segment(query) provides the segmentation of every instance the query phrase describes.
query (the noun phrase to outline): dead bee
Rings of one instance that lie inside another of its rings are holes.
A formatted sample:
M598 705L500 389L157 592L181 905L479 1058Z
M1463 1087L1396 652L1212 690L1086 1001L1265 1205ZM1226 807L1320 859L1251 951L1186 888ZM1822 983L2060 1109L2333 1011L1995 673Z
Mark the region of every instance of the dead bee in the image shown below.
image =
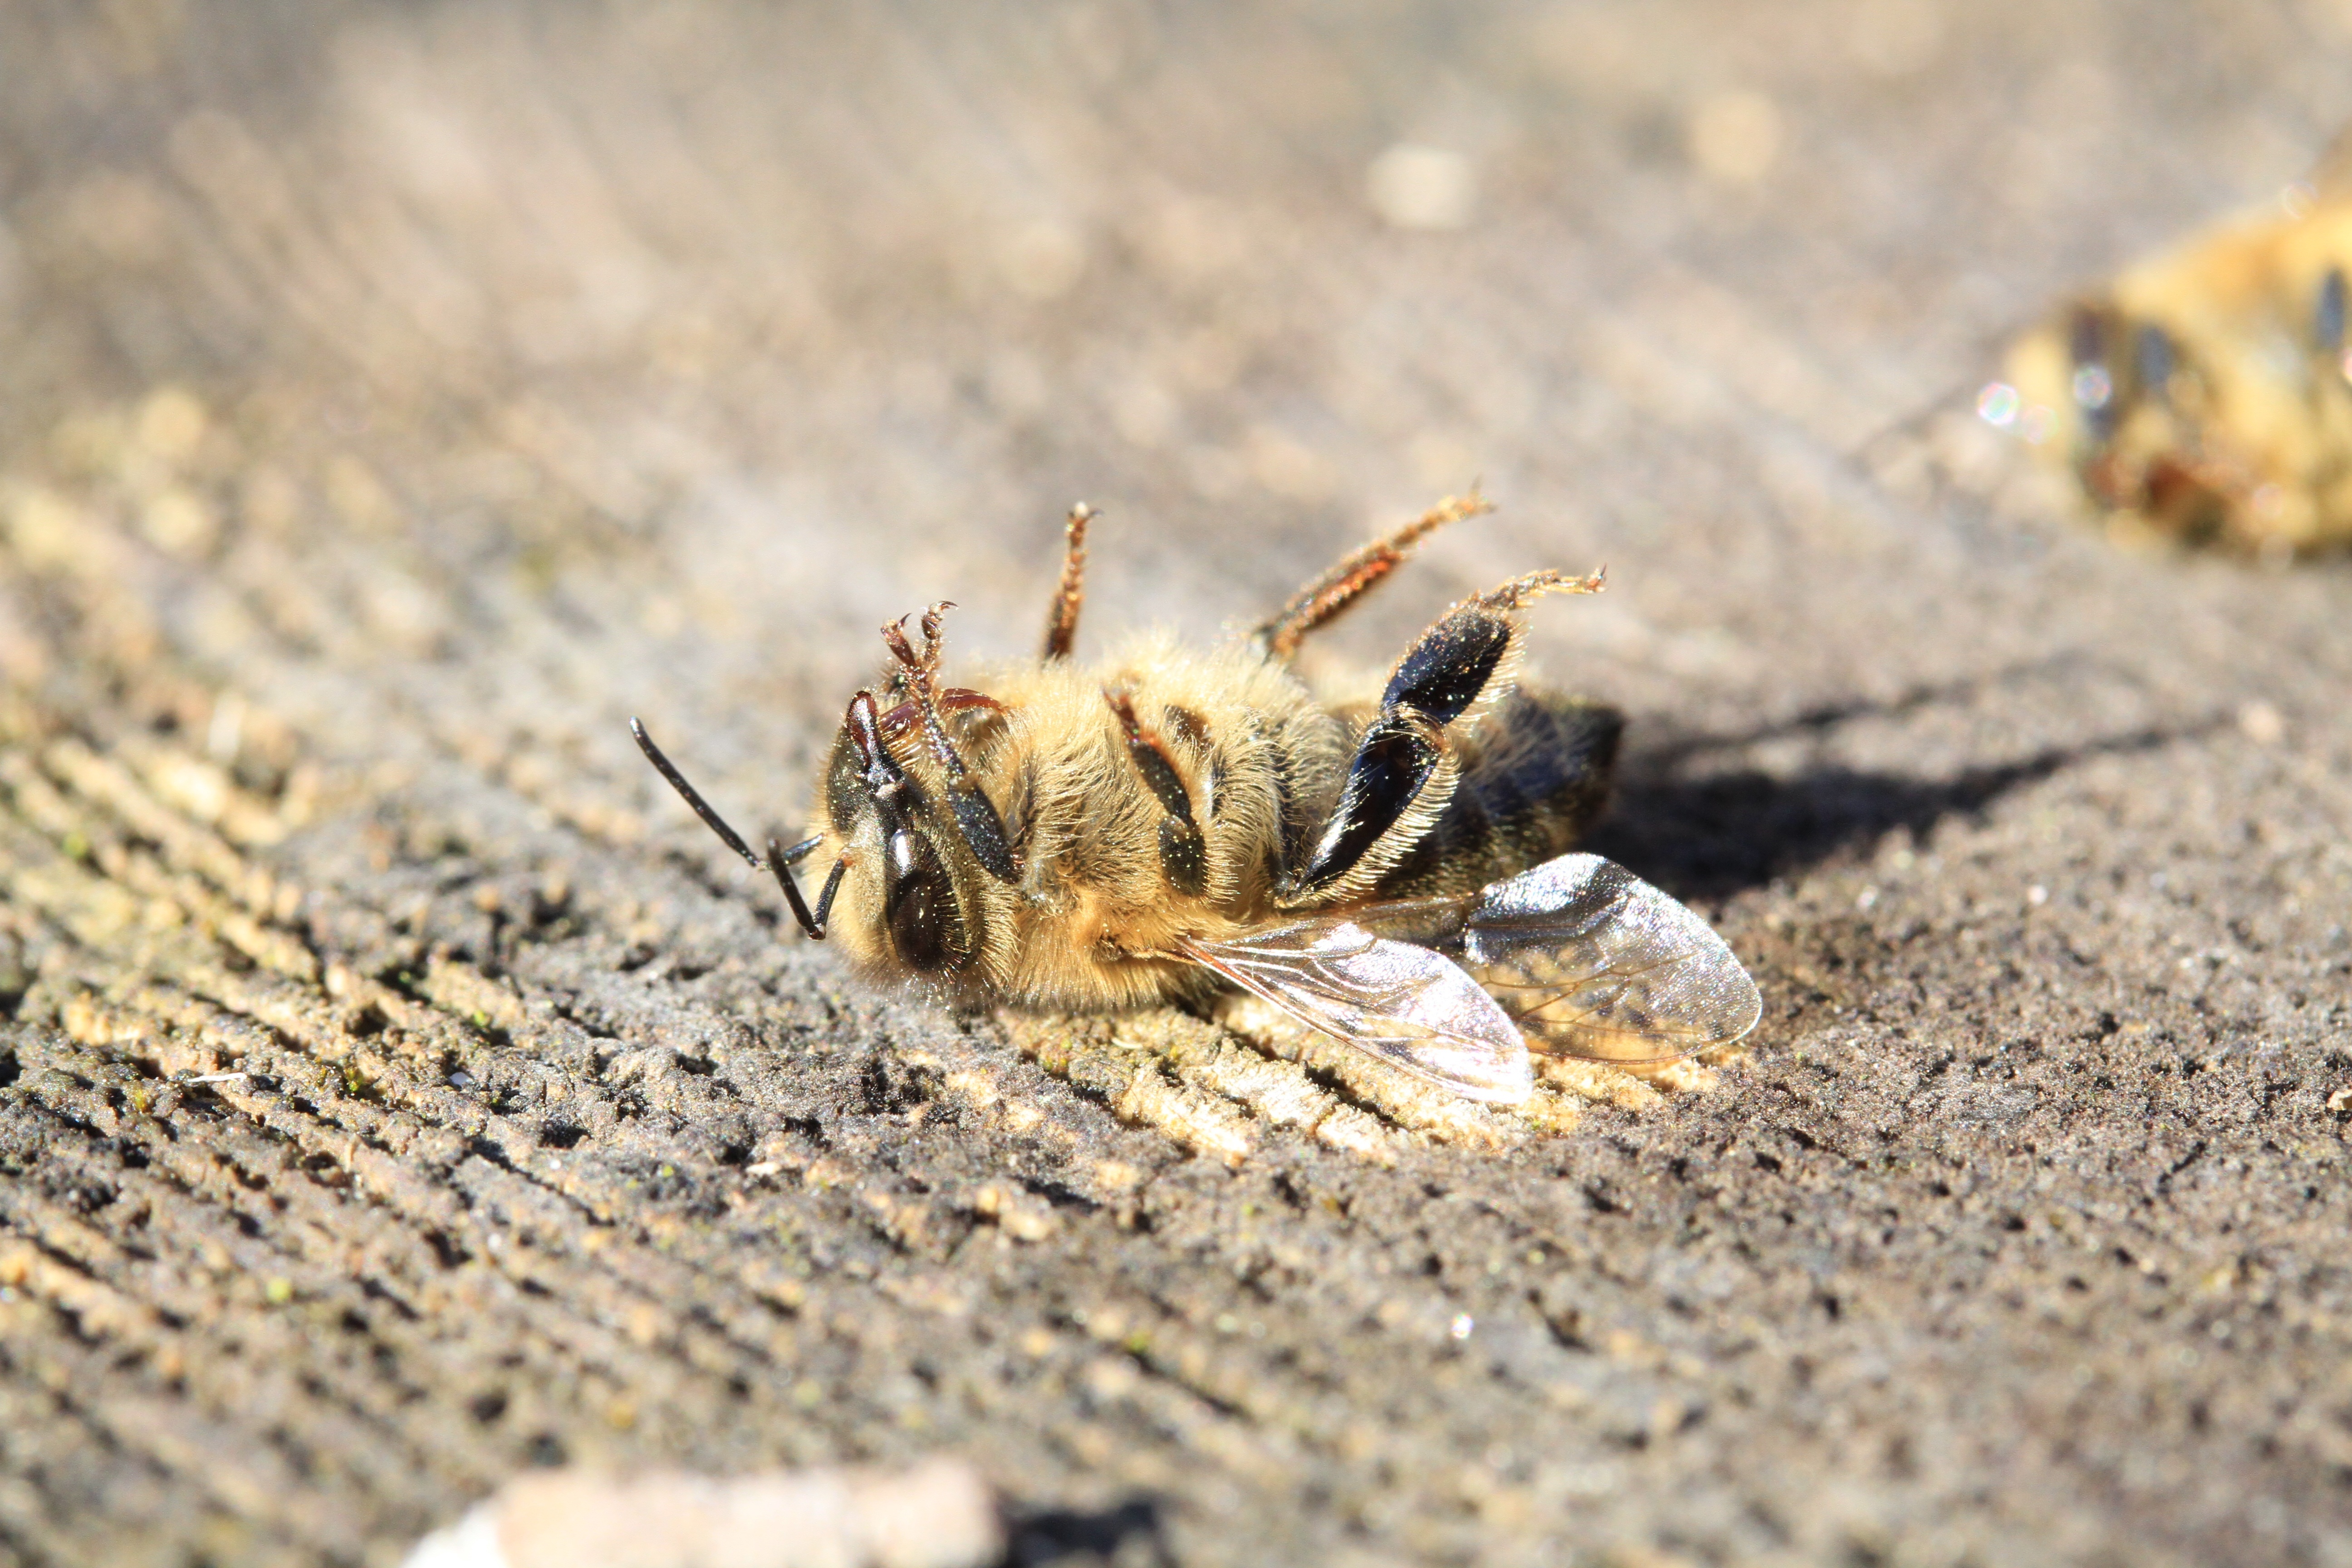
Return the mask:
M1659 1064L1740 1037L1759 1017L1759 994L1727 945L1693 912L1609 861L1564 852L1601 807L1622 721L1611 708L1514 687L1525 605L1547 594L1598 592L1601 580L1538 571L1455 604L1399 660L1377 705L1324 705L1287 667L1302 639L1351 605L1439 526L1488 509L1476 496L1451 500L1339 562L1242 642L1204 654L1147 633L1090 671L1068 659L1080 610L1088 508L1069 514L1065 564L1038 660L992 673L984 690L940 684L941 604L922 615L919 647L900 622L882 630L896 665L883 689L854 695L820 786L818 831L761 858L702 800L633 719L639 747L700 817L754 868L772 869L800 927L812 940L836 934L869 977L923 982L954 1004L1078 1012L1202 1000L1229 983L1334 1037L1468 1098L1517 1104L1532 1090L1530 1048L1624 1064ZM833 862L812 910L790 868L822 851Z
M2071 468L2089 498L2114 516L2181 541L2284 556L2352 542L2352 343L2347 343L2347 271L2352 271L2352 195L2339 176L2322 174L2322 184L2291 189L2283 212L2222 226L2140 262L2014 345L2008 368L2015 387L1995 383L1979 395L1979 412L1994 425L2016 429Z

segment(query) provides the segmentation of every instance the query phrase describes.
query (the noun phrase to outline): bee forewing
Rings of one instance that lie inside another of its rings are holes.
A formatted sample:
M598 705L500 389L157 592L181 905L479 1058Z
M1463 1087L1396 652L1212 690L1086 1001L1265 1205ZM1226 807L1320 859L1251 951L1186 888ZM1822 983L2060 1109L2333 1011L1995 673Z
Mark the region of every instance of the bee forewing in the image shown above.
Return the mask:
M1612 862L1589 854L1566 855L1485 889L1465 918L1459 941L1463 964L1497 1000L1538 1049L1620 1064L1662 1063L1740 1038L1759 1022L1762 1001L1755 984L1721 938L1689 909Z
M1444 955L1412 943L1380 937L1340 916L1266 928L1229 942L1184 944L1183 954L1302 1022L1468 1099L1517 1104L1532 1092L1533 1075L1525 1040L1507 1015L1475 979Z

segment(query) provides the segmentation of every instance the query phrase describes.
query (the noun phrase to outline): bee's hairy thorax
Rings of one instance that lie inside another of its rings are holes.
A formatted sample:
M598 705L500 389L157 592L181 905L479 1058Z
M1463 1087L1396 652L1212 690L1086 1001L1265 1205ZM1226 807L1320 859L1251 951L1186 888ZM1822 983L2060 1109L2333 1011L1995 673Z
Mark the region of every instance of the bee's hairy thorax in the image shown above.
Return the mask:
M945 983L966 998L1059 1009L1121 1007L1181 998L1207 989L1203 971L1171 955L1180 940L1214 941L1291 913L1358 900L1472 889L1548 859L1573 841L1601 806L1620 721L1612 709L1546 695L1513 691L1465 734L1451 797L1371 887L1324 897L1287 888L1341 792L1350 755L1372 713L1367 704L1326 705L1285 665L1245 643L1200 653L1150 634L1089 668L1062 660L991 671L982 682L994 704L955 712L949 724L972 774L999 806L1022 873L1013 885L972 874L955 878L982 938L968 970ZM939 793L937 768L905 741L902 760L926 790ZM840 926L855 952L863 921ZM885 955L858 952L870 967L884 967Z

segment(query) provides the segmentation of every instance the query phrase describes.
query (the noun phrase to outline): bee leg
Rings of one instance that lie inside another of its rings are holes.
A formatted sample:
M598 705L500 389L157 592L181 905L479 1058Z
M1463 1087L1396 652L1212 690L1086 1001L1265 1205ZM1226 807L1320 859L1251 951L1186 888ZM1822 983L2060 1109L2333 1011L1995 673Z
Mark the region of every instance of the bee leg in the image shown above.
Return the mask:
M1459 766L1449 730L1508 689L1523 631L1516 615L1527 603L1549 593L1593 593L1602 586L1601 574L1584 578L1545 570L1526 575L1460 603L1430 626L1399 661L1382 695L1381 708L1359 742L1339 800L1303 871L1282 889L1285 901L1300 902L1366 884L1396 863L1442 814L1454 791Z
M944 727L936 676L941 656L940 620L951 602L940 602L925 611L919 626L926 644L919 656L904 630L904 619L882 627L882 636L904 669L930 752L946 776L948 800L962 840L981 865L998 879L1010 884L1020 881L1021 869L1000 816L955 749Z
M1465 497L1449 497L1414 521L1349 554L1291 596L1276 616L1257 628L1253 637L1270 658L1287 660L1308 633L1331 621L1402 563L1424 536L1449 523L1494 510L1475 489Z
M945 688L938 692L938 707L943 712L978 709L1002 713L1004 710L1003 704L986 694L961 688ZM917 705L911 701L900 704L881 714L878 722L882 732L895 736L903 732L917 722L920 716Z
M1106 689L1104 695L1122 726L1129 757L1164 813L1158 832L1158 850L1163 872L1171 889L1187 896L1199 896L1206 889L1207 854L1205 840L1192 811L1189 794L1182 780L1157 741L1143 731L1136 716L1130 695L1122 689Z
M1041 662L1053 662L1067 657L1073 646L1083 602L1087 527L1097 511L1082 500L1072 507L1066 521L1066 554L1055 595L1051 605L1041 654Z

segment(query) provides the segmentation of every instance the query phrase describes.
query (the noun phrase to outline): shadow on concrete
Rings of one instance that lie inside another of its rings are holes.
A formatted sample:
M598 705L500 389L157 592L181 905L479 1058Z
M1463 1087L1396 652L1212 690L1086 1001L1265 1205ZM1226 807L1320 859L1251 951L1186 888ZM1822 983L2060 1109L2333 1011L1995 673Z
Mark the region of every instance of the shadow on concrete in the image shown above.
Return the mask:
M1009 1521L1010 1545L1003 1568L1085 1568L1095 1563L1109 1568L1174 1568L1176 1560L1166 1537L1159 1500L1140 1496L1103 1510L1016 1513Z
M1974 681L1966 688L1923 689L1894 700L1826 705L1741 734L1681 736L1628 756L1621 766L1613 808L1584 847L1622 863L1682 898L1722 899L1805 868L1900 827L1920 837L1947 816L1980 812L2002 796L2095 756L2145 752L2223 727L2228 720L2217 717L2181 726L2144 728L2067 746L2047 748L2010 763L1969 768L1945 778L1924 778L1829 764L1784 776L1752 768L1693 773L1694 760L1794 735L1826 732L1853 719L1896 716L1983 686Z

